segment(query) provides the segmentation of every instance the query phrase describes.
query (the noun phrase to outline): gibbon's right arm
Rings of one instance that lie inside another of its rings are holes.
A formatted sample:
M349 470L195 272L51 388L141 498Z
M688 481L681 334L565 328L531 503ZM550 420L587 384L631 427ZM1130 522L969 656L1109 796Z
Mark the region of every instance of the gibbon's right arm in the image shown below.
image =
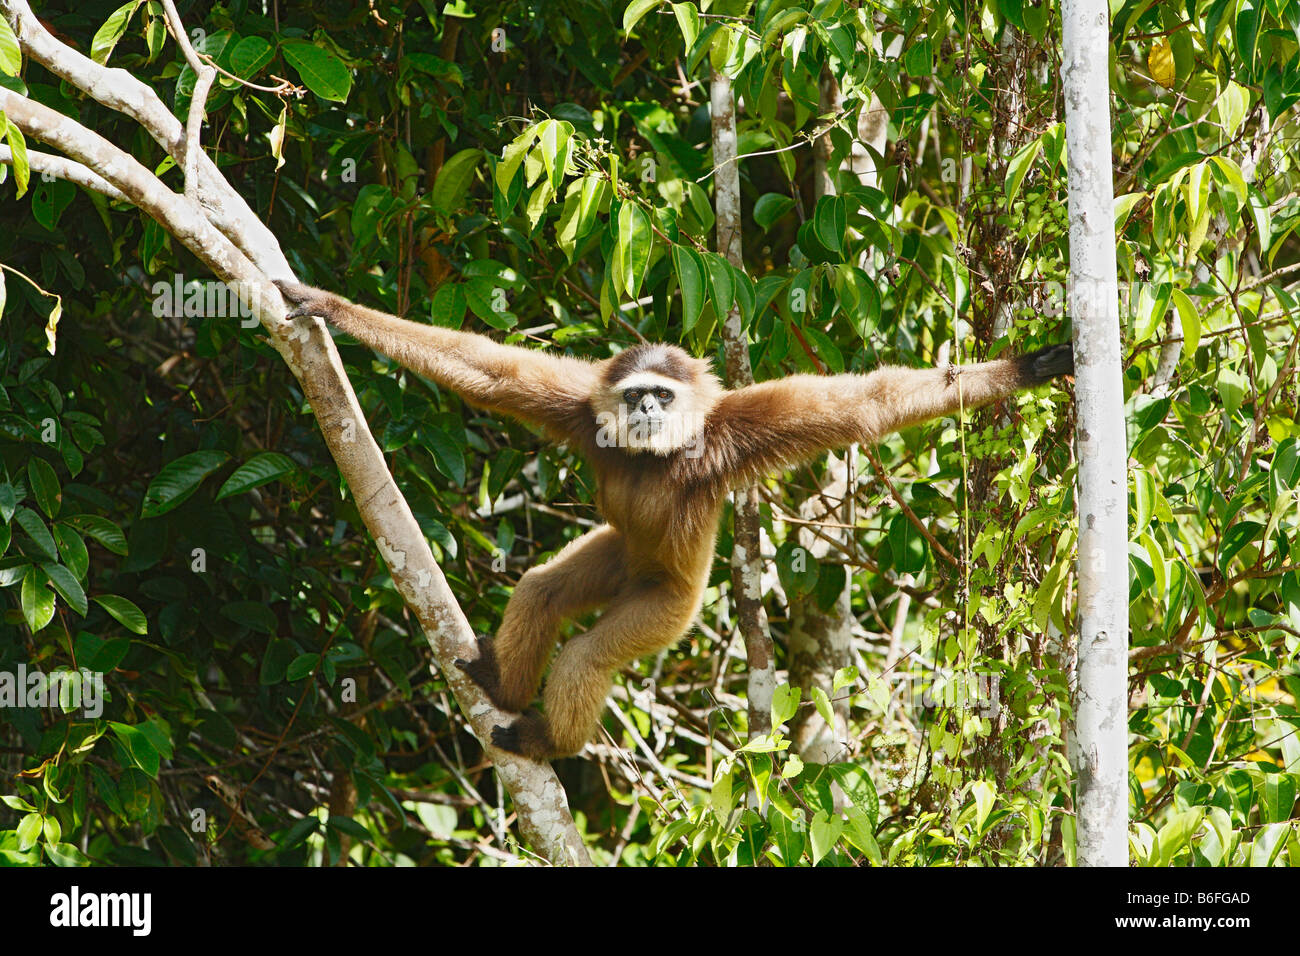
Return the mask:
M586 400L598 386L598 375L590 362L497 343L483 335L421 324L354 304L338 295L301 284L277 280L275 284L291 307L288 316L316 315L410 370L460 394L468 403L542 426L560 441L574 438L592 419Z
M711 414L711 440L723 446L719 458L732 482L746 483L832 450L856 443L871 443L907 426L978 407L1074 372L1072 345L1048 346L1029 354L969 365L926 369L883 367L870 373L823 376L802 374L753 385L725 394Z

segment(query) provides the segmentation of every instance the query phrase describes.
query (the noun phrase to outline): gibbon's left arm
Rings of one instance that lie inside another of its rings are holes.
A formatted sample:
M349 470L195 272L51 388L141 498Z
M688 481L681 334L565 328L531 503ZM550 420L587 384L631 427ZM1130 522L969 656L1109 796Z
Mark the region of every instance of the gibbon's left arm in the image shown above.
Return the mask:
M587 399L598 386L598 374L590 362L495 342L486 336L418 323L354 304L341 296L308 286L277 280L275 284L291 307L288 316L315 315L418 374L456 392L471 404L543 426L557 440L573 439L592 421Z
M1066 344L1044 348L1022 356L957 367L922 369L883 367L867 374L815 375L799 374L726 393L710 415L710 443L718 449L720 465L734 482L744 484L823 453L855 443L870 443L907 426L977 407L1073 372L1072 345Z

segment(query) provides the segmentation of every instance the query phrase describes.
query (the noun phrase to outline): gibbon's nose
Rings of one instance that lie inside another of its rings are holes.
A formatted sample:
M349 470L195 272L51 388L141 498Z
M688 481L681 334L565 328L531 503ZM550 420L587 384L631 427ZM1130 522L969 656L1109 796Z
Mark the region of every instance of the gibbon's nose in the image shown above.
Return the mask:
M657 404L653 397L649 396L645 396L640 403L640 409L643 413L650 414L657 410Z

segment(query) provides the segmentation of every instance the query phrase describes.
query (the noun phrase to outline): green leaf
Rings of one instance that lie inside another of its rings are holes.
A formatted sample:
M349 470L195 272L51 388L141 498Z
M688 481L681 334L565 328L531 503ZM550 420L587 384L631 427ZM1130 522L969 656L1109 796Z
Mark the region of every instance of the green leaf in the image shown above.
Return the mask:
M450 479L458 486L462 486L466 479L467 470L463 450L444 429L429 426L425 431L426 444L433 453L436 464L440 472Z
M1297 791L1295 774L1278 773L1265 775L1259 803L1262 822L1269 823L1289 820L1296 801Z
M573 150L572 136L573 126L567 121L545 120L539 127L539 152L553 193L558 193Z
M1232 558L1255 538L1264 527L1262 523L1255 521L1240 521L1227 530L1222 537L1219 562L1220 567L1225 569Z
M820 576L819 563L807 548L802 547L796 539L790 539L783 543L778 549L774 559L780 581L790 600L798 601L813 593Z
M305 653L299 655L290 662L285 672L285 678L291 682L295 682L311 675L321 659L320 654L310 653Z
M1291 833L1294 821L1271 823L1259 830L1251 847L1249 866L1254 867L1264 867L1271 866L1279 853L1285 845L1285 838Z
M431 199L434 208L446 213L456 212L463 207L476 171L484 156L482 149L470 148L461 150L448 159L439 171L433 187Z
M137 767L151 777L156 777L159 769L161 756L154 744L138 727L115 721L108 721L111 728Z
M118 525L108 519L95 515L84 514L68 517L62 522L81 534L91 537L112 553L124 556L128 554L128 546L125 536Z
M982 779L971 783L971 794L976 807L976 815L975 828L977 833L982 833L987 820L996 800L996 791L992 784Z
M4 118L5 130L5 137L12 153L11 160L15 178L16 188L15 198L20 198L27 192L30 179L30 167L26 148L25 139L18 127L0 113L0 118Z
M57 560L58 554L54 539L40 516L26 507L20 507L15 510L14 520L22 531L28 536L44 558L51 560Z
M767 193L760 197L753 207L752 213L755 224L764 230L768 229L794 206L794 201L791 197L777 193Z
M837 815L832 817L823 809L815 814L809 826L809 834L812 851L812 858L814 866L830 852L834 847L844 829L844 821Z
M1126 222L1132 210L1147 194L1143 192L1132 192L1114 198L1114 221L1116 232L1120 231Z
M278 622L274 613L264 603L257 601L232 601L223 605L220 610L221 615L241 626L261 634L272 635L277 632Z
M274 452L263 452L256 455L237 469L224 483L218 493L215 500L220 501L264 485L285 475L294 473L297 469L296 464L288 456Z
M515 175L524 159L530 146L538 134L542 124L528 128L504 148L502 158L496 165L495 176L498 189L502 194L508 194Z
M213 450L202 450L185 455L165 465L147 488L140 517L156 517L172 511L192 495L206 477L222 467L229 457L225 452Z
M21 71L21 51L19 42L7 20L0 16L0 72L13 77L18 77ZM4 304L0 301L0 307Z
M844 242L847 225L847 206L843 196L825 196L818 200L813 217L814 227L817 240L826 250L835 255L842 256L845 250Z
M24 851L32 848L36 843L42 831L42 816L38 813L34 812L26 815L19 821L15 831L18 849Z
M252 78L273 59L274 49L268 41L260 37L250 36L242 39L234 46L229 55L230 71L245 79Z
M67 843L59 843L55 844L45 843L42 847L44 853L54 865L61 867L87 867L91 865L91 861L74 845Z
M1014 201L1020 190L1022 184L1042 150L1042 138L1038 137L1019 149L1008 163L1006 180L1003 182L1008 204Z
M928 554L928 542L906 515L900 513L891 520L888 536L893 567L903 573L918 574L925 568Z
M774 690L771 707L772 728L778 728L792 718L798 710L801 698L800 689L783 683Z
M6 794L0 796L0 803L14 810L25 812L36 812L36 808L22 798L15 795Z
M308 41L295 39L282 41L281 50L287 62L297 71L305 86L314 93L324 99L339 102L346 101L351 87L352 77L347 67L335 54Z
M845 836L849 843L861 852L875 865L883 865L883 859L878 845L874 836L874 827L870 818L864 810L854 807L846 810L847 825L845 829Z
M827 694L821 687L813 687L811 691L811 698L818 712L828 727L835 728L835 716Z
M837 670L834 676L832 688L832 693L837 692L856 683L859 676L858 668L855 666L847 666Z
M259 683L264 686L275 684L285 679L289 665L299 657L300 653L298 646L292 641L284 638L276 638L269 642L261 664L259 676Z
M708 252L702 256L706 269L706 278L709 289L709 298L713 305L714 313L720 322L730 311L735 301L735 285L733 269L725 258L716 253Z
M705 272L704 262L698 253L686 246L674 245L672 249L672 259L682 297L682 332L688 332L694 328L702 312L706 297Z
M459 329L463 323L467 305L466 295L460 283L445 282L436 290L431 303L431 317L435 325L446 328Z
M126 598L115 595L101 595L93 598L111 616L129 630L136 634L143 635L147 634L147 624L145 616L133 602Z
M95 34L91 42L90 55L93 61L102 65L106 63L116 44L124 34L134 11L145 0L132 0L113 12Z
M1232 159L1222 156L1212 156L1211 160L1221 172L1237 202L1238 208L1243 208L1248 204L1249 190L1239 166Z
M660 5L663 0L633 0L625 10L623 20L623 31L628 34L636 24L651 10Z
M566 192L566 199L556 227L557 242L570 262L574 261L578 243L590 233L599 211L599 204L603 191L599 174L591 173L581 179L571 182Z
M1179 317L1183 338L1183 354L1189 356L1195 352L1198 346L1201 333L1201 322L1196 309L1190 298L1182 289L1175 287L1172 291L1172 300Z
M30 567L24 577L21 588L20 601L23 617L30 631L34 634L48 624L54 615L54 595L45 585L45 575L35 567Z
M699 11L694 3L687 2L671 4L674 15L683 38L683 49L689 51L694 45L699 34Z
M314 816L305 816L294 823L286 832L279 845L279 849L284 850L291 849L302 843L307 837L319 829L319 819Z
M616 288L622 288L631 299L638 298L645 273L648 267L653 238L649 218L636 202L624 202L619 211L617 240L614 255Z
M50 583L76 613L84 617L87 612L88 606L85 592L76 578L68 569L56 564L46 562L41 565Z
M1241 0L1237 13L1233 34L1236 42L1237 51L1246 73L1249 76L1253 71L1257 43L1260 25L1260 14L1253 0Z
M468 306L479 318L492 327L504 330L513 327L517 322L517 318L506 306L505 289L488 277L475 276L463 284L464 293Z
M1230 368L1221 368L1219 374L1217 388L1224 406L1230 416L1235 414L1242 404L1245 396L1246 388L1246 380L1241 374Z
M1179 852L1186 847L1198 829L1204 817L1204 808L1194 808L1189 810L1174 813L1157 834L1157 844L1159 848L1159 857L1154 866L1168 866Z

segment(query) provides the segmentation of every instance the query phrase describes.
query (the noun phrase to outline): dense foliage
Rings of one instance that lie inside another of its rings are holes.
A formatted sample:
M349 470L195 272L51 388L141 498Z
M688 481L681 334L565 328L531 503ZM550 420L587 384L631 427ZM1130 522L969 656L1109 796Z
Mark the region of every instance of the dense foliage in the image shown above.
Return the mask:
M579 355L605 358L642 335L718 356L720 316L742 310L756 378L974 360L1064 339L1068 226L1057 4L1030 3L574 0L263 3L177 4L197 46L230 74L210 94L204 146L273 229L302 279L401 315ZM194 258L133 208L23 170L14 128L0 235L0 673L103 674L103 709L9 706L0 711L0 860L9 863L323 863L493 863L527 852L510 837L509 808L364 529L294 382L256 324L231 313ZM831 612L848 584L852 655L828 686L778 689L773 734L745 743L744 652L729 620L728 523L700 625L675 650L625 672L601 740L558 768L595 859L633 864L1056 864L1074 857L1069 688L1075 618L1072 418L1068 390L1050 387L974 415L909 430L855 456L853 528L815 558L800 541L799 504L828 480L824 462L767 483L768 608L781 666L801 606ZM1137 864L1226 865L1300 863L1300 729L1297 391L1300 176L1293 161L1300 82L1300 0L1112 2L1114 154L1130 458L1132 854ZM346 369L393 469L475 630L491 634L517 575L596 521L589 469L521 426L483 413L343 339ZM158 2L85 2L70 13L35 7L59 38L150 83L184 115L196 79L165 32ZM742 272L714 252L708 83L711 69L734 77L746 215ZM162 152L132 124L18 59L0 26L1 78L159 167ZM793 752L787 728L802 708L831 722L839 751L823 765ZM813 142L825 134L832 189L817 183ZM882 150L854 145L876 115L886 119Z

